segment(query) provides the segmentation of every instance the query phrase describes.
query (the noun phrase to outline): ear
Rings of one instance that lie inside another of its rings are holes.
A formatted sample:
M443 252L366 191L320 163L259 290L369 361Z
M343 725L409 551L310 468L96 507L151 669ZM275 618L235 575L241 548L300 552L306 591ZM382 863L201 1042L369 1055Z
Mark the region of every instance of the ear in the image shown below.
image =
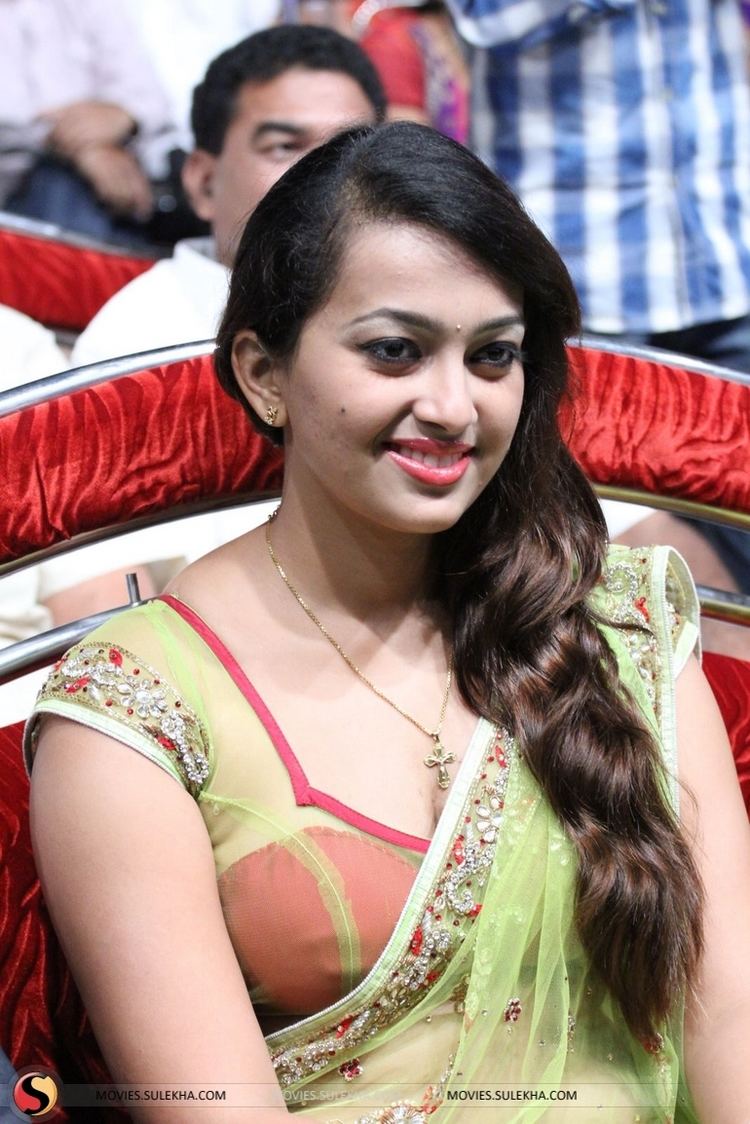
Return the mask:
M282 366L270 357L261 344L255 331L245 328L236 334L232 347L232 367L240 390L256 414L265 422L279 428L286 424L287 418L283 397ZM268 417L270 411L273 421Z
M182 168L181 177L183 186L190 205L198 217L209 223L213 222L215 215L215 208L213 196L214 180L217 157L203 149L196 149L187 156Z

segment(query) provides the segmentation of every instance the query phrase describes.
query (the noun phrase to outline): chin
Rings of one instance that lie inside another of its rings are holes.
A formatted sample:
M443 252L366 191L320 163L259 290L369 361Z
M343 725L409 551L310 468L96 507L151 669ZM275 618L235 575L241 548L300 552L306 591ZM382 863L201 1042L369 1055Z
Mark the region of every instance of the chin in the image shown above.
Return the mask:
M446 503L437 501L439 503L423 505L418 502L412 505L411 510L397 514L393 512L382 514L382 518L377 520L381 525L401 534L432 535L450 530L461 519L470 505L460 505L456 503Z

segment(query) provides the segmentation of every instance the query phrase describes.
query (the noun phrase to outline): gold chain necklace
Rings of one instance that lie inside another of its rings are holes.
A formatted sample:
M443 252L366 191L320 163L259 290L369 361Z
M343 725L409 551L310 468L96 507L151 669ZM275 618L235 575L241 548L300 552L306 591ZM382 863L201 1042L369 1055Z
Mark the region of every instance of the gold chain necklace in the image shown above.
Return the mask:
M371 681L347 654L299 593L286 574L275 552L271 541L270 530L271 523L276 514L275 511L266 524L265 535L269 555L280 577L306 614L358 678L379 698L386 703L400 715L433 741L434 745L433 751L422 760L428 768L437 767L437 783L440 789L449 788L451 778L446 765L456 760L452 751L447 751L441 740L440 735L446 714L453 676L453 664L452 655L449 661L446 683L437 725L432 732L374 685Z

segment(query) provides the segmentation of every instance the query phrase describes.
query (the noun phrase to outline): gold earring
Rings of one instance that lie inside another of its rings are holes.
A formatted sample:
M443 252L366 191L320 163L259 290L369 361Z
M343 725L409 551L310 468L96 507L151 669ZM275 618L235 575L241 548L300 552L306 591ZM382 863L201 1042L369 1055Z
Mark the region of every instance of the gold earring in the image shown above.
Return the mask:
M278 406L274 405L268 406L265 416L265 422L270 426L275 426L279 410Z

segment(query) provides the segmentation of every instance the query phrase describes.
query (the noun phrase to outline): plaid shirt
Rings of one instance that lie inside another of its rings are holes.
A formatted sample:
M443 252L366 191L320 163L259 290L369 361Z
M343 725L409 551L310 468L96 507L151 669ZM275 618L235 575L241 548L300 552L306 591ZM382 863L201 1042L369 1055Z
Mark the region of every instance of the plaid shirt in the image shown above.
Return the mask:
M447 0L462 35L473 45L490 48L474 55L475 139L480 155L510 183L565 259L578 289L587 330L603 332L659 332L743 316L750 310L750 110L745 69L743 29L736 0Z

